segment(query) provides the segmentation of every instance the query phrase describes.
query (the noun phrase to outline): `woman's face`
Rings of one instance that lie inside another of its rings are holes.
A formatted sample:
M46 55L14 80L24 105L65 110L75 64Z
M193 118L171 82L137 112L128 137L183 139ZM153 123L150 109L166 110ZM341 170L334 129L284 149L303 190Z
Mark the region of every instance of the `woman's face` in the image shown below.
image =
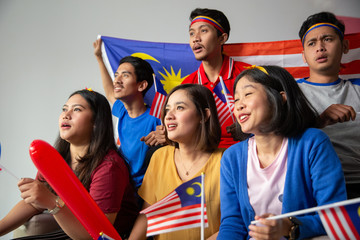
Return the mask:
M235 101L234 115L241 126L242 131L245 133L251 133L255 135L261 134L260 127L266 125L271 116L270 108L268 100L267 95L264 88L261 84L250 81L249 80L248 76L244 76L237 82L234 95Z
M93 130L94 125L93 120L93 113L87 101L79 94L76 94L71 97L68 100L64 105L61 112L59 119L59 123L60 137L65 140L72 144L79 145L84 145L89 144Z
M174 92L169 98L167 103L165 107L165 112L164 123L167 131L168 137L171 140L178 143L190 143L196 139L196 135L198 132L199 125L201 120L196 108L195 104L189 99L188 94L185 90L180 89Z

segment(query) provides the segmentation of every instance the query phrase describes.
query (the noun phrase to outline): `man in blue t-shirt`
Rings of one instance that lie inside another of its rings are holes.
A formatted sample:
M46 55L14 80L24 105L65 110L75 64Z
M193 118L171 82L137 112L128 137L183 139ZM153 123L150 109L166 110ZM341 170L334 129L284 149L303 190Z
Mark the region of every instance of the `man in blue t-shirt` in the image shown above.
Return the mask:
M160 119L150 115L150 108L144 103L144 95L151 87L153 83L153 70L150 64L141 58L129 56L125 57L121 60L118 68L114 75L114 82L111 78L102 59L101 46L101 38L94 42L94 53L98 62L100 69L102 81L106 97L113 105L112 112L118 119L118 135L120 142L120 148L126 159L130 167L130 174L135 183L136 188L140 187L148 164L145 160L145 157L149 147L143 142L140 139L156 129L156 126L161 124Z
M344 39L345 25L335 17L335 15L329 12L321 12L310 16L304 21L299 32L299 36L302 42L303 48L303 61L308 64L310 73L309 77L297 81L302 91L320 115L320 126L324 132L328 135L341 161L346 182L348 198L355 198L360 197L360 120L358 114L360 111L360 79L354 79L344 80L339 77L342 55L349 52L349 44L348 40Z

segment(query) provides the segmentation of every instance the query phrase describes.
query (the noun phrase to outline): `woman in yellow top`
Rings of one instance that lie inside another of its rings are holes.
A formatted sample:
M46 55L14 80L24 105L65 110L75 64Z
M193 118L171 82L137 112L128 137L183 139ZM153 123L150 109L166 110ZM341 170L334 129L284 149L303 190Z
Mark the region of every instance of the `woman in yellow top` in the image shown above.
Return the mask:
M204 188L208 222L210 227L205 228L205 237L209 239L216 239L220 224L220 197L219 193L220 189L219 179L220 171L220 160L224 149L218 149L221 135L221 129L217 115L217 111L213 95L207 88L201 85L187 84L176 86L168 95L162 110L162 121L165 126L168 145L157 150L153 155L141 186L138 193L144 200L143 209L157 202L174 190L178 186L191 179L198 176L203 172L205 173ZM179 239L195 240L200 239L200 228L192 228L158 235L154 237L161 240L168 239L174 240ZM146 239L147 222L145 214L140 214L137 219L129 239Z

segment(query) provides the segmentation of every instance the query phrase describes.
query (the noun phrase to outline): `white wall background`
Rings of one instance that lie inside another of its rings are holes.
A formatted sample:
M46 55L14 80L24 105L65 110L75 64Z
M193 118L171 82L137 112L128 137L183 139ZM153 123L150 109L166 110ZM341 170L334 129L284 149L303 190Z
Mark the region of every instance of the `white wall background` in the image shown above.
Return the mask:
M37 172L28 154L29 144L35 139L42 139L52 144L58 133L58 118L62 106L71 92L88 86L103 93L98 66L93 54L92 44L98 34L131 39L151 41L188 43L188 17L192 9L199 7L215 8L223 11L227 16L231 24L230 42L253 42L297 39L297 33L301 24L306 17L314 13L326 10L341 16L360 17L360 0L354 0L232 0L190 0L172 1L168 0L146 1L132 0L126 1L107 0L103 1L85 0L65 0L61 1L37 0L0 0L0 140L2 149L0 163L9 169L18 177L34 177ZM12 207L20 198L16 180L2 170L0 174L0 218L3 218ZM8 234L0 239L8 239L12 236Z

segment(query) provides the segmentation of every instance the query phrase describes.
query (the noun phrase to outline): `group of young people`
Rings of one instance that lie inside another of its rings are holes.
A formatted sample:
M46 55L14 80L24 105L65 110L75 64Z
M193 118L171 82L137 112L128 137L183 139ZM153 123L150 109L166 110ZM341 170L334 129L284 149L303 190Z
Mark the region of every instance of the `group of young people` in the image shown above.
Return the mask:
M303 60L309 65L310 77L296 81L285 69L275 66L255 66L235 61L222 53L222 48L229 37L230 25L225 15L221 11L210 9L195 9L191 14L189 27L190 45L197 60L202 61L199 69L187 77L182 84L173 88L166 98L162 111L161 121L149 114L149 107L144 104L144 95L153 83L153 70L145 60L131 56L121 59L113 81L107 71L101 56L101 39L94 41L94 52L99 65L106 98L95 91L81 90L72 94L65 105L59 119L60 136L55 146L122 237L126 239L146 239L147 222L145 214L139 214L140 209L148 207L160 200L184 182L205 173L205 197L209 227L205 229L205 238L210 239L279 239L286 236L292 240L327 235L316 213L277 220L265 219L271 216L340 201L349 198L360 197L360 135L354 128L360 127L360 122L356 121L356 112L360 112L360 79L344 80L339 78L342 54L348 52L348 42L344 38L345 27L332 13L324 12L312 15L303 24L299 33L303 46ZM47 185L39 174L35 179L21 179L19 186L23 200L18 203L0 223L0 236L25 223L31 217L48 210L64 232L56 233L72 239L85 239L91 237L60 198ZM222 80L235 100L234 108L235 124L230 118L221 126L213 93L214 89ZM200 229L194 228L157 235L154 239L200 239ZM118 133L121 151L117 151L114 141L110 107L108 101L113 105L112 114L118 118ZM252 225L251 220L259 220L260 225ZM345 123L347 131L340 127Z

